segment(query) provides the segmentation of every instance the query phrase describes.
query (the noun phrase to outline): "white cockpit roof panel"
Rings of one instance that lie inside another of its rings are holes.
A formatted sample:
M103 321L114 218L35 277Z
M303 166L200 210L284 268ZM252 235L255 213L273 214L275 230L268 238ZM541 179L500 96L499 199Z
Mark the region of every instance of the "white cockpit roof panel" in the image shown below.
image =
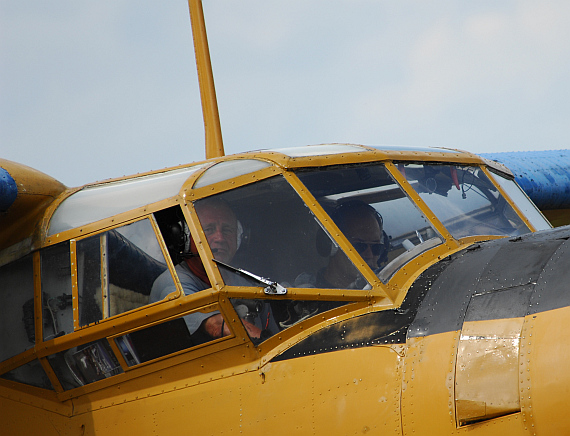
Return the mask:
M122 180L87 186L65 199L58 207L51 218L48 230L48 236L110 217L149 204L178 195L183 184L192 174L204 167L204 164Z

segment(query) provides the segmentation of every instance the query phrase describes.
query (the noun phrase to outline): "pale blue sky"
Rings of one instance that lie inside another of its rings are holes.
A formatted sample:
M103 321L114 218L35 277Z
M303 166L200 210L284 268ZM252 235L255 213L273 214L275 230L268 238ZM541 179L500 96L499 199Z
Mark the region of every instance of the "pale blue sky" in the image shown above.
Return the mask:
M203 0L215 77L225 146L227 154L249 150L330 142L455 147L478 153L484 152L570 148L570 1L449 1L307 0L274 1L248 0ZM0 0L0 157L20 162L52 175L69 186L195 161L204 158L203 125L187 5L185 1L106 0L90 1Z

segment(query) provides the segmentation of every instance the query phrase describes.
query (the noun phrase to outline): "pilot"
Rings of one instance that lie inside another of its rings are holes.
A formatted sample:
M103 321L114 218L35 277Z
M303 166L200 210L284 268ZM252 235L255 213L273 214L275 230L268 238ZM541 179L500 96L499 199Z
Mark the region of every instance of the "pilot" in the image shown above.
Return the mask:
M372 206L360 200L350 200L340 205L330 214L336 224L369 267L376 273L387 259L387 237L383 230L383 223L382 218ZM335 249L330 258L328 265L314 277L304 273L296 279L296 286L303 286L302 281L307 286L315 286L320 288L353 289L365 286L358 279L360 275L351 261L341 250Z
M206 199L196 202L196 211L208 242L215 258L225 263L230 263L238 249L238 221L233 211L224 201L216 199ZM193 240L191 240L190 255L175 267L176 271L185 294L189 295L212 287L211 286ZM230 329L219 312L205 313L197 312L184 317L191 334L195 336L201 336L205 334L207 338L218 338L230 334ZM154 281L150 295L150 303L160 301L176 290L169 272L166 271ZM251 338L260 338L262 330L252 323L242 319L243 324Z
M338 206L330 215L333 220L368 266L376 273L387 260L388 238L383 229L383 221L381 215L371 206L363 201L355 200L350 200ZM305 288L362 289L368 285L346 254L333 245L330 237L323 232L317 239L317 248L320 254L330 257L329 264L315 275L311 273L302 273L295 280L295 287ZM333 309L345 304L341 302L330 301L328 302L302 302L292 303L287 306L287 314L288 318L280 323L281 327L286 328L317 313Z

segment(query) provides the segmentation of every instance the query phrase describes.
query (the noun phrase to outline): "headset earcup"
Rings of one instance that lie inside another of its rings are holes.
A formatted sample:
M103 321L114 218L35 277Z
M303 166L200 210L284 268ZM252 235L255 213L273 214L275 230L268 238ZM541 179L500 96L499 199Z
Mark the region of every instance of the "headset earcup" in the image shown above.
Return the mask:
M318 253L323 257L331 257L335 255L338 250L338 245L337 247L329 236L323 229L319 229L316 236L316 248Z

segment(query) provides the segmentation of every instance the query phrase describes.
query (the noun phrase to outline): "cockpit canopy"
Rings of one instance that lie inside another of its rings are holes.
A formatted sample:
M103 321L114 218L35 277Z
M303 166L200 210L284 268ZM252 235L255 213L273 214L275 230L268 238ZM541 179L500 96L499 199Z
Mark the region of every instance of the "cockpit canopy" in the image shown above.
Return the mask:
M263 334L249 337L255 345L319 313L337 316L350 305L367 305L373 297L389 308L400 296L393 293L406 292L406 275L426 267L431 262L478 240L518 235L551 227L509 175L485 166L482 159L445 149L427 153L404 148L379 150L355 145L333 144L251 153L120 180L89 185L57 199L46 214L37 251L13 258L0 265L0 343L0 371L4 378L48 389L69 390L107 378L148 362L224 339L222 326L241 320L242 326L255 325ZM215 336L201 330L203 320L221 316L224 321ZM85 356L106 356L104 372L93 371L101 362L83 368ZM59 382L53 385L37 358L46 358ZM191 270L196 289L185 289ZM207 211L211 208L224 209L224 218ZM230 337L240 335L233 325Z
M442 235L434 225L433 220L440 221L452 237L458 239L473 236L515 236L530 232L529 228L480 167L455 165L400 162L394 165L432 212L428 216L400 185L383 163L341 165L296 169L293 174L319 205L309 202L296 180L290 185L293 175L279 175L218 194L212 197L229 204L243 227L242 243L232 264L262 276L269 277L290 287L311 287L341 289L361 289L370 285L359 271L369 267L384 283L405 263L422 252L443 243L447 235ZM329 269L330 262L334 262L334 274ZM546 222L538 222L535 226L546 227ZM362 225L369 231L357 231Z
M290 287L316 287L334 289L371 287L366 277L378 277L384 284L409 260L451 238L516 236L534 230L549 228L548 223L511 179L476 164L465 164L401 160L323 165L316 166L309 161L324 155L351 161L363 148L348 144L330 144L318 146L273 150L268 159L252 158L228 159L212 164L201 164L131 179L85 187L62 202L52 216L47 233L48 237L122 214L152 203L160 204L161 199L182 197L196 205L212 197L224 202L235 212L241 228L240 245L232 265L286 284ZM363 221L371 220L367 226L371 233L356 230L366 223L356 223L358 214ZM519 206L517 212L498 188L497 184ZM397 154L416 153L415 149L392 148ZM279 168L286 160L277 158L285 155L294 165ZM455 151L435 149L442 156L453 155ZM326 271L332 261L336 277ZM297 164L298 159L308 160L309 166Z

